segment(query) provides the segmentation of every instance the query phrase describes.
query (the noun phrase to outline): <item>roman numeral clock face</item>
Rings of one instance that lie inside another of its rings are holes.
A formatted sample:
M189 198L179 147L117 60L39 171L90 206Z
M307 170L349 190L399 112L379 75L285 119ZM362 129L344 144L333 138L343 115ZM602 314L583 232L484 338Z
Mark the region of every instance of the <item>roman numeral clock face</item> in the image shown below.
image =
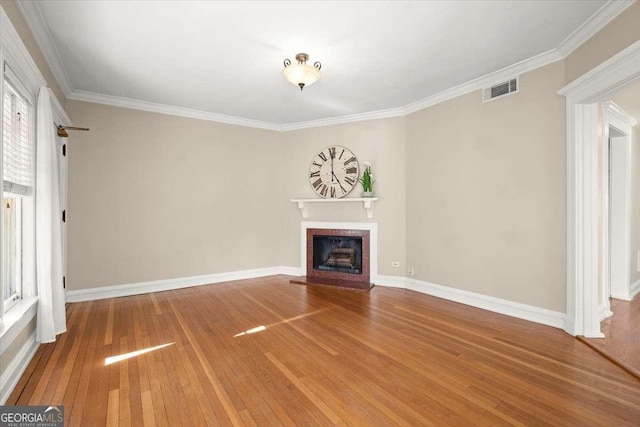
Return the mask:
M324 198L341 198L347 195L355 186L358 181L359 175L359 167L358 162L354 154L346 148L338 146L331 146L324 149L316 155L311 164L309 170L309 180L312 187L317 194Z

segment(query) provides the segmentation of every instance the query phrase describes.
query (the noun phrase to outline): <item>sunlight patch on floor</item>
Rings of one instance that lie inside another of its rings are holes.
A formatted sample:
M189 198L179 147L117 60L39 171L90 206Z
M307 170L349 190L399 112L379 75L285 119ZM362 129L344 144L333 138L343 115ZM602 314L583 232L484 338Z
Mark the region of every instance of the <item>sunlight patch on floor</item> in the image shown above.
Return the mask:
M330 309L329 307L321 309L312 312L285 319L279 322L273 323L266 326L262 325L234 335L234 337L238 337L263 331L267 329L267 327L271 327L279 325L284 324L300 319L317 314L321 312L326 311Z
M105 358L105 366L106 366L131 358L160 349L167 347L176 343L174 342L144 349L131 352L115 356Z
M261 326L256 327L240 333L239 333L233 336L236 337L237 337L254 333L263 331L267 329L266 327L261 325Z

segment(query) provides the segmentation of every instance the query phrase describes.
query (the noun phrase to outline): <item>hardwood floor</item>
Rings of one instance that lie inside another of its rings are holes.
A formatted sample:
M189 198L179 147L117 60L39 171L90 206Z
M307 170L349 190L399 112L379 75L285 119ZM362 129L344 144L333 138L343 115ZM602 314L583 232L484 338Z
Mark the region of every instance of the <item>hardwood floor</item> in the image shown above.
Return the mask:
M368 292L288 284L288 277L279 276L121 298L68 305L68 331L54 343L41 346L7 404L64 404L67 426L133 425L137 426L262 425L373 425L433 426L534 425L640 425L640 381L562 331L492 313L405 290L377 287ZM107 358L145 349L152 351L106 365Z
M640 296L631 301L626 301L615 299L611 299L611 307L614 315L601 323L601 330L605 335L605 339L585 339L583 340L605 355L635 374L640 380Z

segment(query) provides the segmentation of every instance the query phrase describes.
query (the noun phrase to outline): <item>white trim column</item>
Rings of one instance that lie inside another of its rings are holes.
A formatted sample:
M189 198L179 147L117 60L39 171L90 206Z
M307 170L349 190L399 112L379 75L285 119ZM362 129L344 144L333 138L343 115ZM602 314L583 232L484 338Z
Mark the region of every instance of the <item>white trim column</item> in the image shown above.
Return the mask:
M568 202L567 206L568 220L567 226L568 240L567 279L569 283L579 284L579 286L568 286L567 293L568 332L574 335L601 336L599 320L594 322L598 317L598 143L597 139L598 111L598 104L576 104L573 99L567 98L567 118L572 125L567 128L567 162L568 173L567 186Z

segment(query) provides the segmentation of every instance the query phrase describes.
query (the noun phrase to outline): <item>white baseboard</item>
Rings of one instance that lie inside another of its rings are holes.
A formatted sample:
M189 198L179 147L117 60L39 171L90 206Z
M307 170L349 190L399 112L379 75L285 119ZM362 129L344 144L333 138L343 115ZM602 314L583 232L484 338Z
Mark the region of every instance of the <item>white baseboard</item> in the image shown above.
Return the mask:
M528 305L485 295L463 290L430 283L410 278L391 276L378 276L375 285L403 288L479 308L490 311L533 322L562 329L566 327L565 323L566 315L563 313Z
M564 325L562 329L570 335L574 336L574 337L578 335L576 328L576 325L574 319L569 316L565 316Z
M629 285L628 289L623 289L623 293L617 293L611 292L611 298L626 301L632 301L634 297L640 290L640 280L639 280Z
M566 314L541 308L453 288L429 283L406 277L378 275L372 278L372 282L379 286L392 287L407 289L487 310L534 322L558 328L564 328ZM302 268L286 266L273 267L174 279L162 280L71 291L66 291L67 302L78 302L142 294L231 281L275 275L285 275L298 276L303 274Z
M296 267L281 266L276 268L280 271L279 272L278 274L294 276L301 276L306 274L304 270L302 268Z
M214 274L179 278L135 283L67 291L66 294L66 302L70 303L136 295L171 290L238 280L262 277L281 274L289 274L295 270L293 267L271 267Z
M377 285L387 287L401 288L406 289L407 287L407 278L399 276L390 276L378 275L377 277L371 278L371 282Z
M34 331L13 359L8 365L0 377L0 405L4 405L24 372L37 351L39 344L36 340L36 332Z
M598 317L600 322L612 316L613 312L609 310L607 304L602 304L598 309Z
M633 300L637 294L638 295L640 292L640 279L630 285L629 296L630 296L630 300Z

